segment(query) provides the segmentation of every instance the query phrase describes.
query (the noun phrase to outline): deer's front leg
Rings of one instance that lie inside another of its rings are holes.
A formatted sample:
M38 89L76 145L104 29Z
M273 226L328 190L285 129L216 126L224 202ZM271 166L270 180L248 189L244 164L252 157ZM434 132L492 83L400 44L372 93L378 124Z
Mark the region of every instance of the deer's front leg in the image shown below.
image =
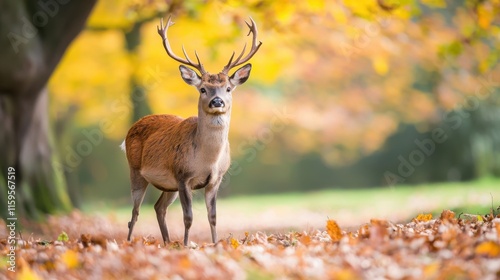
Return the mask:
M189 231L192 224L193 214L192 215L191 187L187 186L186 182L181 182L179 186L179 196L181 204L183 211L184 223L185 227L184 242L184 246L187 246L189 237Z
M213 243L217 242L216 223L216 202L217 194L220 183L221 180L218 180L215 184L211 185L208 185L205 190L205 199L207 210L208 218L210 225L211 229L212 241Z

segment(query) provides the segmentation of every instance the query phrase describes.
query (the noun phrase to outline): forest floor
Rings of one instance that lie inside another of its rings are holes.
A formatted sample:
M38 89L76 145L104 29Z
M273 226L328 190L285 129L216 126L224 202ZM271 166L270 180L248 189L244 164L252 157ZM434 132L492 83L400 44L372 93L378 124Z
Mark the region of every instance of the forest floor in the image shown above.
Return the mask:
M500 193L498 181L482 181L476 182L360 190L338 190L259 196L245 196L220 199L218 203L218 225L219 241L215 244L211 243L206 211L200 194L196 195L193 209L194 219L188 248L182 246L183 227L182 212L178 203L169 208L167 219L172 243L163 245L152 205L143 205L131 242L126 241L127 223L130 218L131 207L113 207L105 203L94 203L68 215L48 217L43 223L24 222L17 241L15 273L10 272L8 234L6 225L0 225L0 279L250 279L498 279L500 275Z

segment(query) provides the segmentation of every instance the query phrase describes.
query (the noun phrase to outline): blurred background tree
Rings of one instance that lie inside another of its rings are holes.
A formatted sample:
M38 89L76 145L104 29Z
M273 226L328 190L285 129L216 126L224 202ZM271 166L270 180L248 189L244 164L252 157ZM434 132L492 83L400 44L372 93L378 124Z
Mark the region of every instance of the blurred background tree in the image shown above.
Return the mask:
M179 78L178 64L166 56L156 29L160 17L172 14L176 24L168 30L174 50L178 54L183 43L190 54L197 50L207 69L212 72L220 71L233 50L239 50L247 40L244 20L251 16L257 22L263 47L252 60L254 67L250 80L238 90L234 99L232 125L230 133L233 162L222 188L223 194L235 194L313 190L321 188L369 187L408 183L461 180L500 175L500 114L498 93L500 45L500 4L499 0L455 1L426 0L298 1L233 0L223 1L114 1L99 1L90 18L87 27L73 44L50 80L50 114L57 136L59 159L56 164L66 175L72 199L129 201L128 170L125 157L118 148L132 122L149 113L168 113L187 117L196 114L197 93Z

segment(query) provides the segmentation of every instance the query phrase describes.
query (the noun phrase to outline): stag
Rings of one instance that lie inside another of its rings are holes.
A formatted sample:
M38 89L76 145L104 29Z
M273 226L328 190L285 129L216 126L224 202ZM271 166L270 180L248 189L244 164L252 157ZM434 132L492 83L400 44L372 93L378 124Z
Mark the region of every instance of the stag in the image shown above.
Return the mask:
M177 56L172 50L167 35L167 30L173 23L170 16L165 26L162 19L158 28L158 33L162 38L164 48L170 57L181 64L179 68L182 79L188 84L195 87L199 91L198 108L198 115L186 119L172 115L149 115L138 120L130 129L122 146L127 158L130 170L131 192L133 203L132 217L129 223L128 239L130 242L132 234L147 187L150 184L163 192L154 206L163 241L168 244L170 240L166 222L167 207L179 196L183 212L184 224L184 245L188 246L189 232L193 220L192 207L192 190L205 188L205 200L211 232L212 242L217 242L216 223L216 199L219 186L230 165L230 151L228 137L232 103L232 93L236 87L247 81L251 70L251 64L246 64L229 76L229 70L250 60L259 49L262 43L257 41L257 28L255 23L250 17L250 23L246 22L250 30L247 36L253 34L250 52L245 55L246 43L238 57L234 60L235 52L233 52L228 62L219 74L210 74L204 68L196 52L196 63L191 60L182 46L184 58ZM196 71L183 65L192 66Z

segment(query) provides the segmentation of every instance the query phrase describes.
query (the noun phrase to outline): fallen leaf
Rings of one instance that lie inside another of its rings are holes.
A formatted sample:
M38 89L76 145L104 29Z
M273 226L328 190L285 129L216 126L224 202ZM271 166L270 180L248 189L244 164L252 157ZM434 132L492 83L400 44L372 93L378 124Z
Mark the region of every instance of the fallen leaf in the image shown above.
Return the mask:
M383 220L375 220L371 219L371 225L369 229L369 234L370 234L369 238L371 241L373 245L379 244L380 243L384 240L387 235L387 230L388 222Z
M485 241L478 245L475 250L475 253L480 255L484 255L490 257L499 257L500 255L500 245L497 243L493 241Z
M190 269L192 265L190 260L188 256L185 255L181 257L179 262L179 266L184 269Z
M433 276L439 271L440 266L438 262L433 262L423 267L423 275L425 279L429 279L434 277Z
M104 249L108 248L107 247L107 241L105 237L100 235L96 236L93 236L89 234L82 234L80 239L84 247L88 247L93 244L94 245L99 245Z
M369 238L370 234L370 228L368 224L364 224L366 225L361 226L359 230L359 233L360 237L365 238Z
M342 235L341 230L336 221L329 219L327 221L326 229L328 234L331 238L333 242L337 242L341 239Z
M86 247L90 246L91 240L91 235L89 234L82 234L80 239L84 247Z
M385 227L385 228L389 226L389 225L388 221L384 220L376 219L371 219L370 222L372 225L376 225L380 226Z
M40 278L34 271L33 272L29 266L27 266L20 270L18 276L17 274L17 279L22 280L42 280L41 276Z
M70 269L72 269L78 267L80 263L79 261L78 252L76 252L73 250L68 250L62 254L61 257L61 261Z
M330 272L329 275L329 279L345 280L358 279L358 277L354 274L352 270L348 269L341 269L339 270L335 270Z
M446 221L454 223L455 221L456 223L455 217L455 213L453 211L449 210L443 210L440 216L440 218L442 221Z
M425 214L421 213L423 214L418 214L417 217L415 217L413 221L416 222L425 222L429 221L433 218L432 215L433 214L428 213L430 214Z
M231 237L230 242L230 244L233 249L237 249L240 245L238 241L235 238Z
M156 239L155 237L147 236L142 238L143 240L143 244L146 245L152 245L156 244Z
M57 239L58 241L67 242L69 239L69 237L67 233L63 231L62 232L58 237Z
M307 246L308 245L311 243L311 237L308 235L302 235L299 240L301 243Z

